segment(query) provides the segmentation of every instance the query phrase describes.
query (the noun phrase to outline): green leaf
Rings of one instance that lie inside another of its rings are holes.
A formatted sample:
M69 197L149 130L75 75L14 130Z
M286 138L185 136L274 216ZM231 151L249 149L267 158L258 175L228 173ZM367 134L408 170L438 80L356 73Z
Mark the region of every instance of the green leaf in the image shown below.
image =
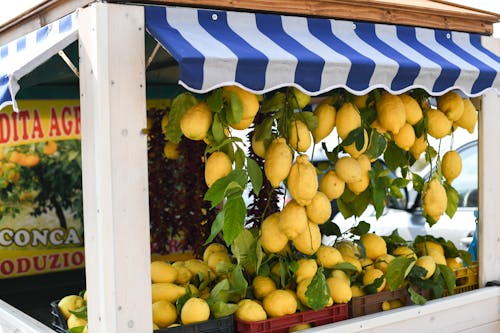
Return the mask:
M373 203L376 213L376 219L380 218L382 215L385 208L386 193L384 189L382 188L378 188L373 186L372 191Z
M252 233L247 229L243 229L239 234L231 245L231 251L239 264L245 267L245 265L252 253L252 248L253 250L256 240Z
M224 240L228 246L229 246L244 228L244 226L246 215L246 207L243 199L240 195L239 197L229 197L224 207L224 223L222 231Z
M182 136L182 132L180 128L180 121L185 112L191 107L198 103L196 99L191 93L184 93L177 96L172 102L171 109L168 116L168 122L166 128L165 136L167 140L175 143L179 143Z
M228 293L225 292L230 290L230 285L229 280L226 278L217 283L211 290L210 293L210 301L214 303L219 301L226 302L228 301Z
M263 141L268 140L270 141L272 137L272 128L274 123L274 119L273 117L269 117L264 119L261 123L255 126L254 134L256 139L256 140Z
M400 256L395 258L389 263L387 271L385 275L387 283L391 291L393 291L401 287L411 269L415 263L415 261L411 259L407 258L403 256Z
M230 276L230 283L233 290L242 298L244 298L246 294L248 286L248 283L243 273L241 266L237 265L236 267Z
M246 157L245 153L238 145L236 149L235 160L235 167L238 169L243 169L245 163Z
M247 160L247 169L251 184L252 184L253 192L258 196L262 187L263 181L263 176L261 168L259 166L256 161L248 157Z
M332 221L327 221L329 222L319 225L320 230L322 235L329 236L335 236L339 237L343 234L342 233L338 225Z
M334 270L341 270L345 272L354 273L358 272L357 271L357 268L352 264L348 262L342 262L331 268Z
M384 160L389 168L394 171L399 167L403 167L404 165L408 164L408 158L405 152L400 148L392 141L390 141L384 154Z
M363 287L363 291L364 290L366 294L373 294L377 293L377 289L383 284L385 277L384 275L383 275L378 278L375 279L374 282Z
M229 93L230 98L229 99L228 107L226 110L226 118L229 124L230 123L239 123L241 120L243 116L243 105L240 99L237 94L231 91Z
M451 186L448 182L444 182L444 186L446 191L447 199L447 203L446 214L452 219L458 207L459 197L459 195L456 189Z
M214 118L212 123L211 130L215 143L218 144L223 143L226 138L223 126L220 120L219 114L215 114Z
M353 216L354 214L353 210L349 207L342 198L338 198L337 201L338 208L344 218L347 219Z
M212 112L217 113L218 113L222 110L224 105L223 96L223 90L221 89L216 89L210 94L206 100L208 105Z
M348 135L345 140L342 141L342 146L348 146L355 142L357 147L357 142L360 138L362 140L361 147L357 148L360 149L361 149L363 144L364 138L364 130L362 126L351 131Z
M238 305L233 303L228 303L220 301L216 301L218 302L213 303L210 309L211 314L216 318L220 318L231 315L231 314L235 313L238 308Z
M370 144L368 147L367 151L365 153L370 159L379 158L384 152L387 146L387 143L386 138L375 130L373 130L371 135Z
M307 306L314 310L318 310L324 308L327 304L330 298L330 291L325 278L322 266L317 271L307 289L305 293L306 298Z
M212 242L222 229L224 222L224 211L220 211L213 222L211 227L211 231L210 235L205 242L204 245L207 245Z
M261 112L265 114L267 113L279 111L284 109L286 96L283 92L278 92L271 97L272 98L266 99L265 99L261 108L260 111Z
M438 264L436 265L438 266L443 279L444 277L445 284L450 294L453 294L454 290L456 286L456 277L452 269L446 265Z
M469 251L462 250L458 250L459 255L458 256L464 261L467 266L471 266L473 263L471 253L467 252Z
M304 111L302 112L295 113L295 117L303 122L307 126L310 131L312 131L318 127L318 118L311 112Z
M427 300L423 296L419 294L410 286L408 288L408 293L409 291L411 301L415 304L421 305L425 304Z
M76 317L87 320L87 306L85 305L79 308L74 310L73 310L68 311L76 316Z
M422 192L424 184L424 179L419 175L415 173L412 173L412 177L413 187L417 192Z
M86 326L76 326L78 327L74 327L68 330L70 331L67 332L72 333L83 333L83 331L85 327Z
M211 202L212 208L216 206L221 203L225 196L230 185L236 185L243 189L246 187L247 180L247 176L244 170L240 169L235 169L227 176L217 180L208 190L205 194L204 199Z
M365 234L369 232L370 228L370 224L364 221L360 221L356 226L351 229L351 232L352 234L360 236Z

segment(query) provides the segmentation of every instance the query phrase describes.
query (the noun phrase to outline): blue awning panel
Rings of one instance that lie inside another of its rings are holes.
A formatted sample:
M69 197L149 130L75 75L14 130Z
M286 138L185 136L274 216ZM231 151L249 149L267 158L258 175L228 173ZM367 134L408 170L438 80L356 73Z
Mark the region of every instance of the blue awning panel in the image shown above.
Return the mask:
M45 62L53 56L73 42L78 38L77 14L75 12L35 31L29 34L0 47L0 110L7 105L12 105L13 109L17 111L17 104L14 97L19 90L18 80Z
M383 88L396 95L414 88L422 88L432 95L441 95L450 90L460 89L466 96L474 97L492 88L500 92L500 57L485 49L481 44L481 36L476 34L402 26L317 18L312 18L177 7L149 6L145 8L147 29L179 63L181 73L180 84L193 92L204 93L221 86L236 84L256 93L262 93L286 86L294 86L311 95L318 95L336 88L344 88L355 94L364 94L376 88Z

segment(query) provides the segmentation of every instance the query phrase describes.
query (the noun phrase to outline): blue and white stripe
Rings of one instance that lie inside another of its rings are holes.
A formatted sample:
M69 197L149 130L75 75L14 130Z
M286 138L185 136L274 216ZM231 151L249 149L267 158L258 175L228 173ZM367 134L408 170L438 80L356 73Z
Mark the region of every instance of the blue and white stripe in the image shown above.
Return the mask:
M500 57L485 49L481 44L481 35L444 30L317 18L311 18L190 8L146 6L146 25L149 33L161 43L179 63L181 73L180 84L193 92L204 93L219 87L235 84L257 93L264 93L285 86L294 86L313 96L338 88L344 88L355 94L364 94L376 88L382 88L394 94L399 94L414 88L421 88L433 95L441 95L451 90L458 90L470 97L481 95L484 91L492 88L500 92Z
M75 12L5 45L0 48L0 110L7 105L11 105L16 112L18 108L14 97L19 90L18 80L45 62L78 38L78 31L77 14Z

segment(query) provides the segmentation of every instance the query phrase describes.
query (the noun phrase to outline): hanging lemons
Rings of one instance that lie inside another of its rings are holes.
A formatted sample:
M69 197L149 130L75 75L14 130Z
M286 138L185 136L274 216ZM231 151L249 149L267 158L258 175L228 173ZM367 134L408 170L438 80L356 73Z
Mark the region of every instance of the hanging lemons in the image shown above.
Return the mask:
M452 123L443 112L437 109L427 109L425 116L427 117L428 129L427 127L428 134L437 139L443 138L451 132Z
M330 201L339 198L343 194L345 187L345 181L338 176L334 170L330 170L321 178L320 185L320 191L326 195Z
M297 108L302 109L310 103L311 99L311 97L295 87L293 87L292 91L292 95L293 94L291 103L294 108Z
M165 141L164 150L163 148L164 156L168 159L175 160L179 158L180 154L180 152L178 148L178 144L168 141L166 143Z
M314 110L314 114L318 119L318 125L312 132L314 139L314 143L318 143L329 135L333 130L335 126L336 122L336 109L331 105L326 103L322 103Z
M379 100L376 103L377 119L381 126L393 134L397 134L406 122L406 115L405 106L399 96L388 94L390 93L383 93Z
M237 123L233 123L229 125L235 129L242 130L248 128L253 122L254 118L257 113L259 109L259 103L258 99L256 95L241 88L237 86L227 86L223 88L223 93L226 99L230 99L230 93L235 93L240 100L243 108L243 114L241 120Z
M280 217L280 213L278 212L269 216L262 222L261 229L261 235L260 242L265 251L272 253L277 253L284 249L288 242L288 237L281 231L279 227Z
M221 152L214 152L207 160L205 167L205 180L208 187L211 187L217 180L226 176L232 171L232 162L230 158L225 153Z
M362 180L362 173L361 168L358 161L353 158L348 156L344 156L339 159L336 163L335 168L336 174L346 183L350 183L357 182Z
M428 144L425 138L425 135L421 135L420 137L416 138L414 143L410 149L409 151L415 159L416 160L418 160L423 152L427 149Z
M322 236L318 225L310 221L308 221L307 225L304 231L294 238L293 237L292 242L296 249L300 252L307 255L313 255L318 249L321 245Z
M290 128L289 143L296 151L301 152L306 152L311 145L311 134L306 124L300 120L295 120L290 123Z
M454 151L455 150L450 150L443 156L441 166L441 170L443 175L448 183L451 184L453 180L457 178L460 174L462 169L462 161L461 157L458 152Z
M370 94L364 94L366 95L357 96L359 95L354 96L353 101L354 105L359 109L362 109L367 107L367 102L369 95Z
M363 129L363 135L364 135L362 148L358 150L356 146L356 141L349 145L345 146L344 147L344 151L349 154L354 158L357 158L367 150L369 142L368 135L366 129Z
M252 149L256 155L262 158L265 158L266 149L265 142L261 140L257 140L255 133L252 135L251 144Z
M330 200L328 198L323 192L317 191L312 200L311 203L306 206L306 213L310 221L318 224L322 224L327 222L330 217L332 212Z
M423 193L423 210L424 214L430 217L435 221L438 221L442 214L446 211L447 205L447 197L445 189L438 179L434 178L428 182L424 184Z
M180 123L180 127L183 135L192 140L201 140L205 138L210 127L212 123L212 112L208 106L205 102L200 102L193 106L186 111L181 118Z
M455 122L456 125L465 129L470 133L472 134L474 131L477 120L477 111L476 109L470 100L471 99L465 99L463 100L464 106L464 111L461 117L457 120Z
M403 94L398 96L400 97L404 105L406 117L406 122L411 125L414 125L420 121L423 117L423 113L421 108L417 101L414 98L407 94Z
M348 136L351 131L360 127L361 125L361 117L357 108L351 103L344 103L338 111L336 115L336 122L337 132L339 136L344 140Z
M295 200L291 200L286 204L281 213L279 217L279 228L289 239L293 239L303 232L307 227L308 220L306 211L305 207L298 204Z
M292 196L299 205L305 206L310 204L318 189L318 181L315 167L310 163L306 155L297 156L295 163L291 167L287 180L287 186L291 196Z
M274 188L277 188L283 180L285 180L289 173L292 163L293 157L292 152L288 146L284 138L275 138L271 143L268 148L266 152L264 165L264 169L266 177Z
M400 130L398 133L393 136L396 145L402 149L406 151L410 150L410 149L413 145L415 141L415 132L413 128L410 124L406 123Z
M464 111L464 103L462 98L457 93L453 92L449 92L437 98L437 105L438 109L445 113L448 119L452 121L456 121L461 118Z

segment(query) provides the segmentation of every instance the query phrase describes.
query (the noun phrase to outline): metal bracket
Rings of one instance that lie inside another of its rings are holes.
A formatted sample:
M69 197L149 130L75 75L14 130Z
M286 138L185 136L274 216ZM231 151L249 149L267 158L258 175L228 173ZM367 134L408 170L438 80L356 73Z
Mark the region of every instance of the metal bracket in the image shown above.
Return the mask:
M79 79L79 72L77 68L76 67L65 53L62 49L61 51L58 52L58 54L68 66Z
M161 44L157 42L154 49L153 50L150 56L148 57L146 65L146 70L149 67L153 60L159 50L161 46Z

